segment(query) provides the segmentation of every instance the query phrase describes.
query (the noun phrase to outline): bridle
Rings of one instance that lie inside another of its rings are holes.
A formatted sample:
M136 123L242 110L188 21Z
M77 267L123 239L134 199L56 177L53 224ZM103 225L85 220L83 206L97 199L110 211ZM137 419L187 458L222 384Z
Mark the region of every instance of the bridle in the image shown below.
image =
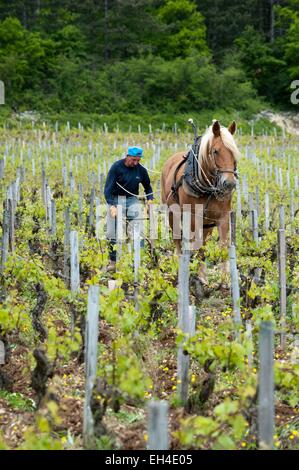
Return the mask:
M234 169L225 169L219 168L217 165L216 167L213 174L214 174L215 181L216 183L216 187L217 187L219 192L221 192L220 178L222 174L227 173L233 174L236 179L238 179L237 163L238 162L234 161Z
M204 170L192 148L191 149L197 162L199 170L199 174L195 180L195 185L194 189L200 194L204 194L217 199L223 198L222 197L232 191L227 189L222 185L220 183L221 175L224 173L229 173L234 174L235 178L238 178L237 165L236 159L234 162L234 169L227 169L219 168L213 155L211 151L208 154L210 158L214 160L215 169L211 174L211 182Z

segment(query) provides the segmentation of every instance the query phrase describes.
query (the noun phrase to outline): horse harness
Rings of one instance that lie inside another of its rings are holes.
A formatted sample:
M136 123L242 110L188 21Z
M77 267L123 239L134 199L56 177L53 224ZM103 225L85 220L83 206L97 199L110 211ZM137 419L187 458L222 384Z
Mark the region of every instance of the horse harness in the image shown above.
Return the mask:
M211 183L205 174L208 184L204 183L200 178L199 173L199 166L198 157L201 140L201 136L195 138L194 143L188 153L189 154L184 155L182 160L176 168L174 175L173 183L171 187L172 192L170 193L179 205L179 197L178 190L185 183L190 190L191 190L195 197L199 197L202 195L207 195L208 197L203 209L203 217L204 217L208 209L209 204L212 198L219 199L223 194L223 190L219 185L219 181L222 173L232 173L238 178L236 162L234 170L216 168L214 175L215 185ZM177 176L180 169L185 163L185 171L178 181L176 181ZM212 228L216 226L215 222L207 224L203 224L203 228Z

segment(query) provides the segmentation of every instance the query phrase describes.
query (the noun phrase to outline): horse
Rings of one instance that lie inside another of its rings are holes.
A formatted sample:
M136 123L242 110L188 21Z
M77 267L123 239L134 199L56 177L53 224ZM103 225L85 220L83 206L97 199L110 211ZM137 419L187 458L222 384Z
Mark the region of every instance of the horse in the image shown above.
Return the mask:
M231 209L232 193L236 186L237 172L237 159L239 152L234 137L236 130L236 121L232 122L228 128L221 126L218 120L214 120L212 124L201 137L198 143L199 147L198 156L194 155L197 167L196 187L190 187L187 182L185 172L187 159L185 152L180 151L170 157L163 166L161 178L161 193L162 203L167 205L168 209L169 224L172 230L177 254L182 253L181 226L184 205L189 204L188 209L191 213L191 229L194 233L197 226L196 222L196 207L200 205L203 223L201 244L204 245L208 237L212 234L214 227L218 228L220 248L228 248L229 216ZM180 220L180 236L174 236L178 229L174 227L174 211L171 207L178 207ZM200 266L199 278L203 284L207 284L204 261ZM229 264L226 260L222 265L222 270L224 277L229 270Z

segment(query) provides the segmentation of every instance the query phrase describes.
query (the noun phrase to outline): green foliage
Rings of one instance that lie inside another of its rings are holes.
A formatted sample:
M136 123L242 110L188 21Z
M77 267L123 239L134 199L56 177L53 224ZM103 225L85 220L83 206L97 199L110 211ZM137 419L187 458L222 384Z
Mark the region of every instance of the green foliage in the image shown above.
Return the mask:
M277 57L272 47L268 44L260 33L254 30L253 26L247 26L242 34L235 42L238 47L238 56L242 63L247 75L261 95L265 96L274 102L282 99L281 95L284 91L286 77L284 71L286 64L281 58Z
M38 433L37 435L35 431L27 431L25 434L25 441L19 448L19 450L55 450L55 451L59 450L63 450L63 446L59 439L53 439L50 433L46 432ZM41 425L42 430L45 426Z
M99 19L98 42L95 46L98 50L101 58L106 64L109 61L124 60L131 57L138 57L143 56L154 51L156 47L156 42L163 30L163 26L154 13L155 11L155 0L106 0L107 9L105 9L105 5L103 0L98 3L100 3Z
M65 360L65 361L69 360L73 352L77 352L79 350L81 343L81 337L78 331L75 331L74 335L71 335L70 331L66 331L63 336L59 335L55 327L51 327L48 333L47 352L49 359L53 361L57 357Z
M184 448L205 449L209 448L215 450L236 450L242 439L246 438L249 426L244 411L256 394L256 380L255 376L247 373L243 379L241 385L237 386L235 392L236 398L226 398L215 406L209 417L205 416L191 416L181 420L181 425L179 429L175 434Z
M48 68L54 54L54 42L50 39L42 39L39 33L27 31L21 24L18 19L9 17L0 23L0 75L6 86L6 90L8 101L16 103L21 97L21 93L28 90L29 86L33 88L40 87L39 81L47 77Z
M48 414L46 415L43 413L37 414L35 418L35 422L33 426L28 427L24 434L24 440L18 450L63 450L63 446L61 441L53 432L53 425L59 425L61 422L60 418L58 414L58 405L52 401L48 401L47 406Z
M292 408L298 407L299 403L299 364L285 364L276 362L275 367L275 382L278 389L283 396L283 400L290 404Z
M242 439L248 425L242 414L241 402L227 398L214 408L214 417L199 416L195 417L193 416L182 420L180 430L175 433L184 448L205 449L209 445L214 450L236 450L238 442Z
M118 391L120 404L122 404L127 398L141 400L143 401L145 393L151 385L151 381L142 366L142 362L135 352L135 345L132 339L123 336L116 340L115 340L112 346L113 348L112 357L108 351L102 351L101 356L102 359L99 365L98 375L105 378L112 387Z
M261 107L250 81L251 77L240 70L240 64L221 70L214 65L206 40L206 28L203 17L195 2L191 0L157 2L141 0L107 1L107 12L103 0L97 6L91 0L85 8L79 5L71 8L67 0L61 1L57 11L41 5L36 15L25 6L28 25L20 23L24 20L23 10L6 5L6 10L1 10L2 0L0 4L0 77L6 84L6 104L20 110L29 109L40 111L92 112L97 114L153 112L167 114L195 111L205 109L246 110L251 114ZM93 24L92 36L87 26Z
M246 0L242 3L237 0L231 0L227 2L224 0L196 0L199 9L205 18L207 29L207 39L209 47L212 49L214 57L218 63L222 61L224 51L230 51L234 41L249 24L253 25L256 30L268 33L267 29L268 25L269 5L258 0Z
M35 409L35 405L32 399L25 397L20 393L16 392L13 393L2 390L0 390L0 398L4 399L11 408L17 410L28 411L32 411Z
M293 311L292 311L294 326L295 324L296 331L299 331L299 301L298 296L294 298L294 301L297 302L293 304Z
M96 439L95 438L95 442L94 449L99 450L110 450L110 451L115 449L115 445L113 441L110 436L104 435L100 437Z
M231 322L225 322L219 325L216 332L213 328L209 327L208 323L203 322L198 328L194 337L187 341L185 348L189 353L193 357L203 366L207 361L211 361L210 369L213 370L218 366L225 370L231 370L238 369L243 370L245 366L245 359L248 353L249 345L245 340L243 344L237 340L233 341L233 326ZM178 342L182 341L182 337L178 335Z
M194 50L204 56L208 56L209 52L206 44L205 37L206 30L203 18L201 14L197 9L193 0L168 0L158 9L157 16L166 26L165 32L158 43L158 53L167 59L174 59L178 57L188 57Z
M65 57L61 56L57 60L55 81L51 80L53 85L51 94L46 96L46 102L49 108L59 110L62 104L64 108L73 111L77 110L86 112L91 109L100 114L109 114L111 110L124 113L145 110L160 113L185 112L192 110L223 108L230 109L247 109L250 102L255 100L255 93L250 84L243 73L237 70L228 70L220 75L207 58L197 55L193 55L185 59L179 58L170 61L154 56L127 60L106 66L104 70L93 73L82 69L79 63ZM41 104L33 96L35 109L44 109L45 103ZM250 111L256 111L251 106ZM76 94L79 89L80 93Z
M281 46L291 79L296 79L299 75L299 69L298 65L299 61L299 6L298 1L295 0L287 2L287 5L283 6L277 8L278 17L279 21L279 25L284 28L286 32L284 38L280 40Z
M148 110L177 113L188 109L215 108L247 109L251 114L260 104L251 88L273 103L289 107L290 81L298 76L298 2L289 0L275 6L274 42L270 42L271 30L271 3L248 0L242 3L233 0L228 4L221 0L210 1L180 0L149 1L143 0L101 0L97 2L90 0L75 5L68 0L60 0L54 9L51 5L10 2L0 0L0 77L6 84L6 102L15 108L57 111L62 109L72 112L78 111L104 113ZM186 60L195 56L201 58L189 75L190 64ZM161 103L156 99L157 95L162 99Z
M8 450L8 448L4 441L3 436L2 438L2 433L0 433L0 448L1 452L3 450Z
M108 415L115 416L121 422L125 424L129 424L134 423L140 421L144 419L144 413L140 411L133 412L127 411L120 411L117 413L115 413L111 410L109 410Z

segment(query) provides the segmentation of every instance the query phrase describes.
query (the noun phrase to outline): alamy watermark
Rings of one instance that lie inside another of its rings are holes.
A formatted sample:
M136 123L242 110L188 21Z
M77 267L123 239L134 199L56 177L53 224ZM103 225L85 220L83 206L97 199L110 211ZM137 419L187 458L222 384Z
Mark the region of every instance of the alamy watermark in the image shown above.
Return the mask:
M299 103L299 80L295 80L290 84L291 89L294 89L293 94L292 92L291 97L290 99L292 104L294 105L298 105Z
M96 211L97 212L95 232L97 240L114 240L120 242L124 242L129 238L133 239L134 227L138 228L138 232L142 238L146 238L152 240L170 240L170 237L183 243L190 250L197 250L203 245L203 204L197 204L194 205L186 204L181 208L178 204L173 204L169 206L165 204L151 204L149 210L149 214L145 216L144 207L140 202L134 203L127 206L119 202L116 206L117 216L113 218L110 214L110 208L105 204L99 204ZM106 212L106 224L102 223ZM172 237L170 233L170 220L172 228ZM145 225L144 222L149 219L149 223Z

